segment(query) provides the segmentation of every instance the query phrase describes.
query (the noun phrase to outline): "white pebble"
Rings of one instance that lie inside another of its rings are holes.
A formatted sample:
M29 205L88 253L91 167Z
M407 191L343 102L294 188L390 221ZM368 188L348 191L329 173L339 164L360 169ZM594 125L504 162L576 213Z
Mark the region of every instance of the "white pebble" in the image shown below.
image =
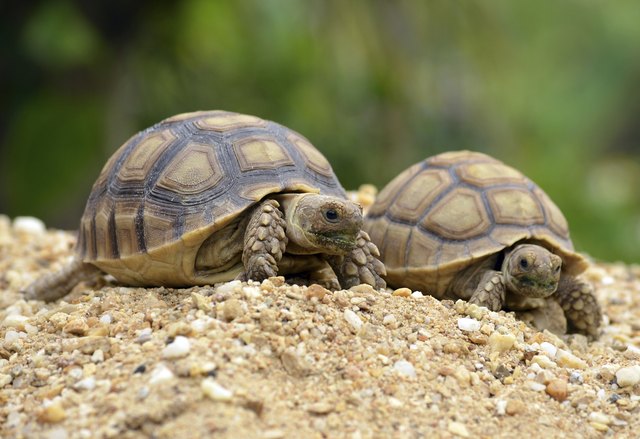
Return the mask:
M637 347L632 345L628 345L627 349L624 351L623 355L627 358L632 359L636 359L640 358L640 348Z
M397 319L396 319L395 315L391 314L388 314L383 317L383 324L385 325L389 325L395 323Z
M13 379L11 375L7 374L1 374L0 372L0 389L7 385L7 384L11 383Z
M394 408L400 408L404 406L404 403L400 400L394 397L389 397L388 400L389 405Z
M49 430L44 438L49 439L66 439L69 437L66 429L61 427L60 427Z
M549 358L554 359L556 355L557 351L557 347L552 344L548 342L543 342L540 344L540 348L546 353Z
M30 318L22 315L10 314L3 320L2 325L6 327L11 327L24 330L26 325Z
M360 318L356 313L349 309L345 309L344 313L344 317L346 321L350 324L353 329L357 332L360 330L363 324L361 319Z
M496 401L496 411L497 415L502 416L506 414L506 410L507 402L508 401L500 399Z
M262 296L262 292L260 288L255 286L244 286L242 289L245 298L249 299L253 299L258 298Z
M208 322L206 320L202 319L197 319L192 322L191 323L191 328L197 333L202 333L206 330L208 326Z
M112 318L110 314L105 314L100 317L100 323L105 324L111 324L112 322Z
M218 401L227 401L231 399L233 395L231 391L225 388L218 383L212 378L206 378L202 380L201 387L202 390L205 395L213 400Z
M593 422L596 422L602 424L609 425L611 422L610 417L605 414L601 412L591 412L589 415L589 420Z
M416 299L425 297L424 296L424 294L420 291L414 291L411 295L411 297Z
M416 378L416 372L414 366L409 362L405 360L399 360L394 363L393 368L401 375L411 378Z
M13 230L19 233L31 234L36 235L44 233L46 229L45 225L42 220L34 217L24 216L19 216L14 219L13 224Z
M160 382L168 380L173 378L174 376L173 372L163 363L159 363L151 372L149 380L149 384L156 384Z
M91 357L91 361L94 363L100 363L104 361L104 353L101 349L97 349L92 355Z
M621 387L630 387L640 382L640 365L635 365L633 366L620 368L616 373L616 380L617 384Z
M566 368L583 369L587 369L588 365L585 361L568 351L559 348L555 357L556 363L561 366Z
M615 281L615 279L611 276L603 276L601 280L602 285L612 285Z
M535 355L531 360L532 363L535 363L539 365L544 368L548 369L556 367L556 363L551 360L550 358L545 355Z
M544 384L532 381L527 382L527 384L529 387L531 389L535 391L545 391L546 389L546 385L544 385Z
M137 337L135 341L137 343L142 344L150 340L151 340L152 329L150 328L145 328L138 331L137 332Z
M70 376L75 379L78 380L82 378L84 374L82 369L77 367L75 367L68 371L69 376Z
M573 371L570 375L569 380L571 383L576 384L582 384L584 381L584 379L581 373L577 371Z
M240 280L234 280L229 282L228 282L221 285L216 288L216 292L222 294L228 294L232 293L241 287L242 283Z
M12 343L18 340L19 340L20 336L18 332L16 331L10 330L5 333L5 343Z
M457 322L458 326L458 328L464 331L471 332L480 330L481 326L481 323L477 320L473 318L468 318L464 317L466 318L459 318Z
M74 385L74 388L78 390L91 390L95 389L96 381L94 377L88 377L78 382Z
M169 344L163 349L162 354L163 358L171 359L176 358L184 357L189 353L190 349L190 344L189 339L183 336L176 336L173 342Z

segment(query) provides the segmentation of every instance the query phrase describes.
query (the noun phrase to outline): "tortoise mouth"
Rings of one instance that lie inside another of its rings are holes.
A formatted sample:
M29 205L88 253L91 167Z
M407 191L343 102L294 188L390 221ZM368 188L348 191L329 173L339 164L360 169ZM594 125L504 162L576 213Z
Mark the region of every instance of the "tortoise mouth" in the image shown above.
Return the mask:
M554 280L548 281L540 281L529 276L521 276L519 277L514 277L515 289L520 295L531 297L544 298L550 296L557 290L558 282Z
M345 254L352 250L356 245L356 236L353 234L348 234L336 232L312 232L319 246L323 248L328 252L336 254Z

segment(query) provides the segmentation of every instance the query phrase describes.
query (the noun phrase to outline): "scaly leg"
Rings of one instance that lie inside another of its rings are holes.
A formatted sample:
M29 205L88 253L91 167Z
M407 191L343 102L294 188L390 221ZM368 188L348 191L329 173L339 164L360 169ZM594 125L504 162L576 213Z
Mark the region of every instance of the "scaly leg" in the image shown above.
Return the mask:
M567 320L569 332L579 332L592 337L597 337L599 327L601 323L602 317L601 309L595 297L592 285L586 282L571 276L567 276L562 274L555 296L564 311Z
M91 280L97 277L102 273L96 266L82 261L78 259L75 259L60 270L43 276L31 283L24 291L26 300L41 300L49 302L56 300L66 295L77 284L83 281Z
M494 270L487 270L482 275L478 284L469 301L469 302L477 305L486 307L493 311L499 311L505 303L505 290L504 279L502 273Z
M380 255L379 251L366 232L360 231L356 240L356 247L350 253L345 256L328 256L327 260L336 274L339 282L342 288L348 288L363 283L368 284L377 289L386 288L386 283L383 278L386 274L386 270L383 263L378 258Z
M256 281L260 281L278 274L278 264L286 248L288 240L285 233L286 224L282 212L278 209L279 205L276 200L266 200L253 211L245 233L242 260L245 270L240 278L244 280L250 279Z

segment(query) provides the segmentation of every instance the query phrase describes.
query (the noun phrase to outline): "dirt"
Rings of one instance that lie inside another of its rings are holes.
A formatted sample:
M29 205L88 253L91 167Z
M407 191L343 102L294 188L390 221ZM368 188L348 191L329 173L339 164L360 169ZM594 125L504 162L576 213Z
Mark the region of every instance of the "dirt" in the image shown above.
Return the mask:
M590 341L581 335L558 336L532 329L509 313L493 312L461 302L440 301L407 289L378 291L364 285L333 293L317 286L286 285L281 277L258 283L231 283L185 289L123 287L107 276L97 285L80 285L62 300L52 303L24 300L20 290L40 275L63 266L72 257L75 238L71 233L48 230L36 219L0 220L0 436L18 438L158 438L197 437L245 438L409 438L416 437L471 438L555 437L560 438L638 437L640 433L640 267L596 262L585 275L594 285L606 318L598 341Z

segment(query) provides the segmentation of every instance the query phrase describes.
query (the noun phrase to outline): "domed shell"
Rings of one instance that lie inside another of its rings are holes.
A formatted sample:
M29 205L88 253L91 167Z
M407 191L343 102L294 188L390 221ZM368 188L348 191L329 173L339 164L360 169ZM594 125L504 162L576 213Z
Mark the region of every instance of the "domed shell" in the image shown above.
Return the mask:
M405 286L438 295L443 294L453 277L461 270L522 240L538 243L562 257L564 272L577 275L587 267L585 259L573 250L567 222L560 210L538 186L517 170L485 154L467 151L458 151L436 155L412 166L400 174L381 191L378 198L367 214L365 229L381 251L381 258L387 269L387 280L390 285Z
M346 195L325 157L301 135L279 124L252 116L222 111L204 111L173 116L134 136L118 149L108 161L94 185L81 220L77 253L82 260L90 262L130 285L185 285L228 280L223 276L205 276L194 272L195 259L200 246L211 234L228 224L268 194L292 192L320 193L342 197Z

